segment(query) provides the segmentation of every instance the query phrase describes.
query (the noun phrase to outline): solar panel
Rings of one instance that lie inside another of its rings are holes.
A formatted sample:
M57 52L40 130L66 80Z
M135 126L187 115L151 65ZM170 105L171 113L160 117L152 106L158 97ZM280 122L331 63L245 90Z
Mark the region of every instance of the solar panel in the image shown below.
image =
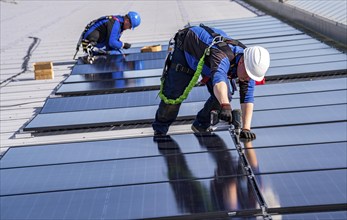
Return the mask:
M214 179L197 180L189 181L180 181L168 183L147 184L79 190L15 196L1 197L1 202L2 210L1 217L4 219L72 219L76 218L83 219L98 219L102 218L109 219L113 218L122 219L138 219L171 216L182 216L187 214L194 215L194 213L201 215L205 213L204 217L209 219L215 218L216 212L221 212L219 216L227 216L226 210L239 211L251 210L257 208L257 202L253 191L247 190L247 177L241 177L225 178L221 177ZM229 191L233 187L237 195Z
M179 150L161 151L163 156L158 157L149 157L130 159L80 163L34 167L15 169L3 169L0 171L1 177L1 192L2 196L6 196L30 193L35 193L96 187L117 186L136 184L147 184L159 182L166 182L172 180L178 180L202 178L213 178L217 169L220 176L233 176L242 175L244 172L239 165L238 155L236 151L228 152L223 151L221 152L212 151L208 153L200 153L184 155ZM97 172L102 170L102 174L98 175ZM204 161L203 165L200 161ZM182 170L186 170L185 174ZM233 144L232 142L227 144Z
M157 76L161 76L162 74L162 69L151 69L149 70L140 70L136 71L136 70L132 71L116 72L105 73L85 74L80 74L70 75L64 80L64 84L69 83L83 82L98 81L108 81L119 79L136 78L140 78Z
M46 100L46 102L41 111L40 114L45 113L63 112L72 111L91 110L115 108L131 107L153 105L159 104L160 100L161 100L158 96L159 90L150 90L152 91L131 92L111 94L94 95L84 96L67 97L57 98L51 98ZM208 99L210 95L205 87L194 87L187 98L184 102L198 102L204 101Z
M316 206L329 204L331 206L335 204L342 204L346 203L346 178L347 172L346 168L341 170L317 171L279 174L261 175L257 175L257 178L262 187L260 188L264 196L269 208L283 208L288 207L311 206Z
M252 120L252 126L255 127L280 126L284 126L300 124L309 123L319 123L339 121L347 121L347 104L342 104L340 105L322 106L301 108L285 109L281 109L262 111L254 111L254 120Z
M119 160L123 159L140 158L147 158L162 155L157 148L174 148L178 146L181 152L185 154L190 154L198 152L217 151L228 149L235 149L229 132L224 131L220 131L213 134L203 137L196 136L192 134L171 135L172 141L168 141L161 143L154 142L153 137L146 137L126 139L105 140L59 144L40 145L14 148L10 148L6 155L0 160L1 165L0 169L46 165L61 164L85 162ZM174 150L171 154L178 154ZM211 150L211 144L214 147ZM97 152L94 150L97 148Z
M331 123L312 124L296 126L276 127L261 128L257 128L253 129L257 136L257 139L253 141L253 147L266 147L281 146L294 145L307 144L324 143L339 142L343 142L347 141L347 137L346 130L347 122L341 122L337 123L329 122Z
M124 71L137 70L154 69L163 68L164 63L164 59L156 59L158 60L154 60L132 61L114 61L107 63L109 62L100 62L93 64L75 65L72 70L71 74L87 74L100 73L113 72Z
M89 94L93 94L109 92L116 92L137 91L153 89L159 89L160 85L160 77L147 77L149 78L144 78L122 79L110 81L101 81L85 82L69 84L62 84L59 88L55 93L57 95L70 95Z
M253 169L256 174L274 173L281 172L290 172L308 170L330 169L343 168L347 168L347 161L346 154L347 156L346 142L342 142L325 144L298 145L290 146L252 149L252 144L249 142L244 144L247 149L245 153L249 160L250 161L256 161L256 163L251 163Z

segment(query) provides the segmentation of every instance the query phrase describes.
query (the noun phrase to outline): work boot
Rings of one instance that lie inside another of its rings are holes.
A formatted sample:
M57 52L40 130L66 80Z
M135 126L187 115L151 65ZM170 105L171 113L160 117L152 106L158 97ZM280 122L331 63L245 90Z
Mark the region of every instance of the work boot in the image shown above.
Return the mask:
M209 133L211 132L209 128L203 128L200 124L195 121L191 126L191 128L194 132L195 133Z

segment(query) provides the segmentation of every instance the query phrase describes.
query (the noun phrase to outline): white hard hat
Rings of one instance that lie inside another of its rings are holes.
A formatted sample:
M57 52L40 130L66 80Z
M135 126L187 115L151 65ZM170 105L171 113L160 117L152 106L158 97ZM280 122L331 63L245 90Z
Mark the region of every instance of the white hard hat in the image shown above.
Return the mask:
M244 59L245 67L246 71L250 78L256 81L260 81L264 79L265 74L269 67L270 63L270 56L268 50L260 46L255 46L251 47L245 48L244 53Z

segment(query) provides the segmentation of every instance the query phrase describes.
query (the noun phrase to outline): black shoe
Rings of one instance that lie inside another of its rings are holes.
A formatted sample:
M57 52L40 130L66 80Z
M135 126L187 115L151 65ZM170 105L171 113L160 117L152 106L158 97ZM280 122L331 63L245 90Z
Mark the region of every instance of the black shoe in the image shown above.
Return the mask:
M211 130L208 128L206 129L196 125L193 124L192 123L191 128L194 132L195 133L211 133Z

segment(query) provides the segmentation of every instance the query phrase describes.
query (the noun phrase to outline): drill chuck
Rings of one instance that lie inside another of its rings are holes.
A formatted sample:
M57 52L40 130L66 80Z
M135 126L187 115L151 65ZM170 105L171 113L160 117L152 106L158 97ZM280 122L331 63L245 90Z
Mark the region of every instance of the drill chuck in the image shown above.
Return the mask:
M232 123L234 127L235 131L235 133L239 135L241 133L242 121L242 111L239 109L234 109L232 112Z

